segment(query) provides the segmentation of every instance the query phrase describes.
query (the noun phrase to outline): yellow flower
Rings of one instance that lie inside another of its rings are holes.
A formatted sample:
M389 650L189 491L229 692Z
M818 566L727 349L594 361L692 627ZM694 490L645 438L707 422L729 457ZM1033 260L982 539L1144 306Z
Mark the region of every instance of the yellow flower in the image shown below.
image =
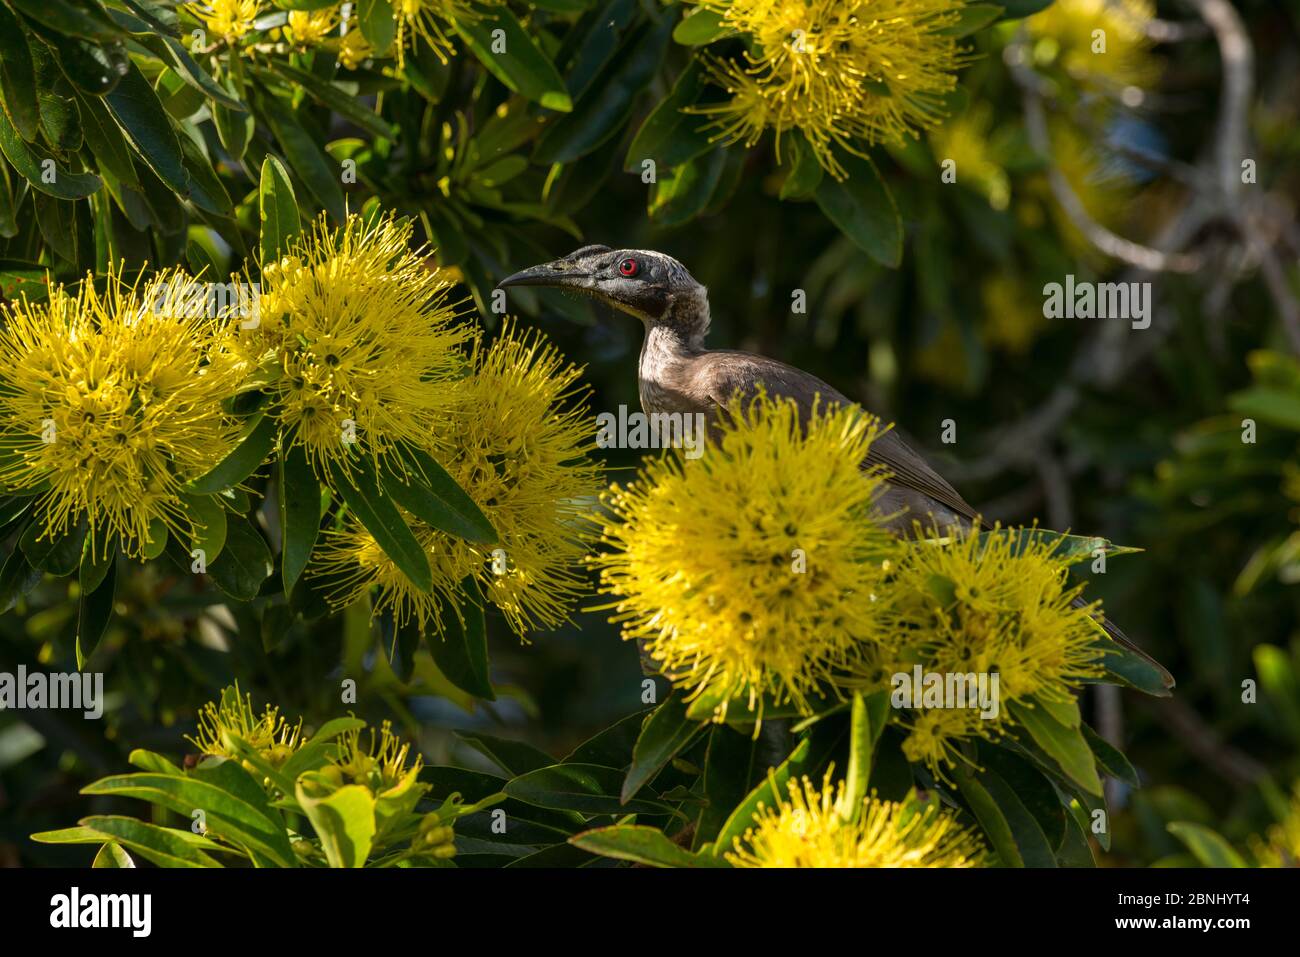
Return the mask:
M354 70L361 66L365 61L377 55L377 52L361 31L358 22L354 16L347 21L347 30L340 42L338 52L339 61L349 70Z
M193 3L188 6L188 10L207 26L209 30L226 40L237 40L249 33L259 12L259 0L209 0L204 4Z
M339 21L339 11L335 8L328 7L315 11L303 11L293 10L288 13L288 27L295 43L306 46L319 44L335 30Z
M229 736L237 737L257 751L273 766L279 767L302 745L301 720L292 726L280 716L278 708L268 705L264 713L258 716L253 707L251 695L241 696L237 684L222 691L219 703L209 702L199 711L197 736L185 736L203 754L229 758L238 758L238 754L230 747Z
M1009 178L1002 164L1004 152L1002 138L992 135L992 111L987 104L971 108L962 115L951 120L930 134L930 138L935 158L941 162L950 160L955 164L956 182L984 195L993 209L1002 210L1007 208L1010 198Z
M354 215L338 230L329 229L323 218L277 263L263 264L259 322L254 329L233 328L231 334L248 367L273 365L281 374L269 387L281 428L280 447L303 446L317 474L326 480L332 468L348 472L357 452L374 459L400 444L425 445L446 426L454 380L463 374L464 361L458 347L472 335L469 326L457 322L457 306L446 301L451 285L426 269L422 256L409 248L412 227L390 216L370 225Z
M1046 9L1025 21L1031 40L1032 59L1040 66L1057 64L1076 81L1118 92L1129 86L1148 86L1159 76L1160 64L1151 54L1151 43L1144 30L1154 15L1154 3L1149 0L1057 0Z
M1264 840L1253 836L1250 842L1251 850L1262 868L1300 867L1300 781L1293 785L1289 807L1283 820L1269 827Z
M711 78L732 96L725 104L691 107L689 111L712 117L717 140L753 145L767 128L775 131L778 158L782 138L794 130L802 131L822 166L838 179L847 175L832 151L837 146L856 155L877 142L900 142L903 137L934 126L944 113L943 99L955 86L955 72L965 61L957 40L942 33L958 20L962 0L691 0L703 8L721 15L725 26L746 35L752 44L743 61L708 59Z
M766 693L806 710L807 698L845 658L857 642L871 639L876 631L886 560L895 552L895 541L868 513L882 475L858 468L878 432L878 422L853 406L816 412L802 430L795 403L761 396L748 403L735 400L719 441L691 460L680 450L650 462L632 484L612 487L604 498L610 513L600 518L610 551L599 558L603 590L617 597L614 621L623 622L623 638L644 640L645 650L676 684L693 692L746 697L753 712ZM725 721L728 700L721 701L714 717Z
M444 65L456 51L451 39L455 24L476 22L484 16L473 0L394 0L393 15L397 22L396 43L399 65L403 65L406 47L415 45L417 38L423 38ZM480 5L497 5L503 0L479 0Z
M736 867L795 868L969 868L983 865L984 851L976 834L962 827L953 813L940 807L936 799L922 799L915 793L903 804L866 798L859 809L849 809L843 780L833 787L829 769L819 790L807 777L789 782L788 795L773 808L760 805L754 824L724 857ZM774 777L768 772L774 792L780 793Z
M1006 272L999 272L985 280L981 287L983 310L982 329L987 341L1014 355L1024 355L1047 323L1043 314L1042 299L1019 278Z
M352 729L341 734L336 755L329 760L352 783L364 786L377 796L389 791L408 780L416 778L422 766L422 758L418 753L408 769L410 744L402 741L391 729L391 722L385 720L377 737L374 728L369 728L369 738L366 744L361 744L362 729Z
M429 556L436 583L432 594L421 593L391 563L364 529L354 524L327 536L321 552L321 569L336 579L335 601L347 605L375 584L379 586L375 612L391 608L400 623L414 618L421 627L441 634L445 602L471 574L520 636L537 627L554 628L566 620L584 581L580 565L594 531L584 519L597 491L598 467L588 456L595 438L578 382L582 370L567 363L539 333L519 331L508 323L490 347L476 340L469 362L472 373L457 385L455 432L445 444L428 448L475 501L500 536L497 545L472 544L411 519L415 534Z
M997 676L997 715L984 717L976 707L918 710L902 749L909 760L921 761L942 777L942 765L958 759L957 743L974 737L993 739L1005 731L1013 719L1007 704L1020 701L1031 707L1035 701L1070 703L1079 684L1101 673L1092 647L1100 628L1090 615L1098 606L1073 607L1071 603L1083 587L1069 584L1066 562L1056 553L1054 544L1021 531L1021 535L984 532L952 533L948 538L912 542L895 570L885 632L879 651L854 668L873 686L882 686L893 674L910 672L918 662L926 673Z
M12 304L0 333L0 487L38 495L36 513L46 536L58 536L85 517L96 542L117 537L127 554L140 554L163 526L188 541L193 530L180 494L185 483L211 470L233 447L237 434L235 422L222 411L221 402L235 393L241 373L217 351L218 322L203 316L207 287L178 271L161 273L145 283L126 284L119 269L110 271L101 292L89 276L73 294L57 286L46 302Z

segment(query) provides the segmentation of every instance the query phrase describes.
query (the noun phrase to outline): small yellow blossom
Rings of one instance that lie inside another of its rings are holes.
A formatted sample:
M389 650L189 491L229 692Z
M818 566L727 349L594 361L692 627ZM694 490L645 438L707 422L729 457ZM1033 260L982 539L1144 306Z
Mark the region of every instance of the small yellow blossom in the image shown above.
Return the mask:
M760 805L754 824L725 856L733 866L775 868L972 868L984 864L984 852L979 838L960 824L954 813L939 806L936 798L922 799L914 793L905 803L895 803L867 797L859 809L848 808L844 781L833 786L829 769L819 790L807 777L789 783L787 795L775 808ZM774 777L769 776L774 792L780 793Z
M260 5L258 0L207 0L207 3L192 3L186 8L210 29L209 30L227 41L239 40L250 32L258 15Z
M288 13L288 27L294 42L299 45L308 46L319 44L335 31L339 22L339 11L331 6L316 11L305 11L293 10Z
M223 689L218 703L210 702L199 711L197 735L187 738L202 754L237 759L239 754L230 747L229 736L237 737L256 751L273 766L280 767L302 744L301 719L292 727L279 713L279 709L269 705L260 716L253 707L251 695L241 696L237 685Z

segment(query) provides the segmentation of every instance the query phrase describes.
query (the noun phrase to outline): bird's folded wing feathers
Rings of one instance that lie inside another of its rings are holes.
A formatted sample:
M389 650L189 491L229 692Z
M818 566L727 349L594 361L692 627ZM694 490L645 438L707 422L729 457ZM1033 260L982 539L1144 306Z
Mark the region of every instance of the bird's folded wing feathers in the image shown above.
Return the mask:
M777 361L749 354L714 351L709 353L710 360L700 373L704 380L696 385L723 409L738 394L747 399L752 398L760 381L771 396L795 399L804 420L811 414L815 398L819 397L822 407L854 403L829 385L800 370ZM870 446L865 464L880 467L890 473L892 483L921 493L971 521L978 520L975 511L948 482L937 473L892 430L883 432Z

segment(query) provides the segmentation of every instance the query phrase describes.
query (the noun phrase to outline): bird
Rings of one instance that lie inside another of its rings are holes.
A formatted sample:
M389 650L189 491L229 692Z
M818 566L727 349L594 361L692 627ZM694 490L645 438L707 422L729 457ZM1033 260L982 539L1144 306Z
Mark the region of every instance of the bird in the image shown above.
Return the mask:
M526 268L499 281L497 289L526 286L549 287L588 296L642 321L645 334L637 368L639 394L643 413L702 414L708 427L716 429L734 398L752 399L762 388L770 397L793 400L805 422L815 408L857 404L820 378L775 359L741 351L706 348L705 341L711 323L708 291L679 260L656 250L616 249L603 245L586 245L559 259ZM901 537L911 537L927 529L978 528L984 524L974 507L892 429L886 429L872 442L862 467L877 467L887 474L872 508L887 530ZM1098 620L1110 637L1157 668L1167 689L1175 685L1171 674L1135 644L1107 617Z

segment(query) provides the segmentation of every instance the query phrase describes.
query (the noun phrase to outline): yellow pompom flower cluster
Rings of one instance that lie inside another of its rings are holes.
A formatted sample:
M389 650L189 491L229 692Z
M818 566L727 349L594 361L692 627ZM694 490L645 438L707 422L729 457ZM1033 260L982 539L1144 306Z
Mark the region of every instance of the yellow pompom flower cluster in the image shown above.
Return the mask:
M442 63L446 64L455 51L451 38L456 24L477 22L484 14L478 7L499 4L502 0L444 0L393 0L393 15L397 22L396 46L399 66L404 62L405 51L419 39L423 39Z
M754 823L724 856L733 866L772 868L970 868L984 865L984 851L977 835L960 824L954 813L940 807L936 800L920 800L915 794L902 804L867 797L858 809L849 807L843 779L833 786L830 769L819 789L807 778L790 781L786 797L778 799L776 807L759 806ZM775 779L771 778L773 791L779 794Z
M147 281L125 282L120 267L109 271L102 291L88 277L75 292L56 286L46 302L11 304L0 332L0 487L36 497L35 512L46 536L57 537L85 518L95 543L116 539L127 554L139 555L166 529L188 541L193 530L181 496L184 484L213 468L234 447L237 423L223 411L221 401L234 394L241 375L221 352L219 323L203 314L204 285L178 271L164 272Z
M467 577L472 578L522 638L529 629L561 625L582 588L582 560L594 531L584 519L598 491L599 468L589 456L595 437L578 383L582 370L570 364L540 335L507 325L491 345L476 339L467 361L470 374L456 384L456 406L449 412L455 428L454 441L425 446L475 502L498 533L497 545L475 544L439 531L411 516L407 516L430 561L434 579L433 593L420 592L391 562L364 528L354 523L325 536L317 569L333 583L333 601L346 606L376 585L375 613L390 609L399 623L412 621L433 634L442 633L447 602Z
M207 2L187 4L186 9L204 24L210 31L228 42L240 40L252 30L260 8L259 0L205 0Z
M615 485L604 499L609 511L601 520L608 552L598 558L603 589L616 597L614 621L623 622L623 638L643 640L646 652L675 683L693 692L723 696L715 717L725 719L728 700L740 696L761 713L763 695L806 708L806 697L877 631L888 564L896 542L869 514L882 477L859 467L878 432L878 422L853 406L818 411L803 425L795 402L760 396L750 402L734 401L719 440L695 460L681 452L651 461L638 479L625 487Z
M312 11L291 10L288 14L287 23L288 33L294 43L303 46L318 45L324 41L337 29L339 22L339 9L331 7Z
M866 647L860 665L871 687L888 687L892 675L911 672L918 663L926 674L997 676L997 715L985 715L975 706L916 709L903 750L908 759L923 762L942 777L942 766L959 759L957 745L964 740L997 738L1014 722L1010 705L1035 706L1035 701L1069 704L1081 683L1100 674L1093 645L1100 628L1091 616L1097 606L1072 604L1083 586L1069 584L1066 564L1055 553L1056 545L1023 532L954 532L947 538L912 543L895 568L885 628L877 645Z
M237 685L223 689L219 702L209 702L199 711L197 735L186 738L204 755L238 759L240 754L232 748L231 736L238 738L260 754L273 767L279 767L302 746L302 720L291 726L280 714L278 708L269 705L261 715L254 710L251 695L241 696Z
M839 180L847 175L835 154L836 147L856 155L878 142L896 142L936 125L944 114L944 97L955 88L955 73L964 61L958 41L943 31L957 23L963 0L692 0L701 7L721 16L723 27L741 32L751 44L742 61L710 59L707 64L713 80L731 95L723 104L692 107L691 111L712 117L717 140L753 146L766 129L775 130L778 158L784 136L801 131L823 167Z
M1034 63L1041 66L1058 65L1073 79L1086 85L1112 92L1120 92L1128 86L1147 86L1159 76L1160 63L1151 53L1152 43L1145 28L1154 16L1154 3L1150 0L1057 0L1048 7L1025 21L1031 40L1031 52Z
M347 473L357 452L373 460L402 443L423 446L444 427L453 402L453 383L463 373L464 361L458 348L472 337L472 327L458 321L458 306L447 301L452 284L434 273L409 243L413 226L389 216L371 225L355 215L340 229L330 229L322 218L279 261L262 266L258 322L233 328L234 348L245 358L248 369L273 367L277 374L269 386L281 426L280 447L302 446L319 477L327 479L332 468Z

